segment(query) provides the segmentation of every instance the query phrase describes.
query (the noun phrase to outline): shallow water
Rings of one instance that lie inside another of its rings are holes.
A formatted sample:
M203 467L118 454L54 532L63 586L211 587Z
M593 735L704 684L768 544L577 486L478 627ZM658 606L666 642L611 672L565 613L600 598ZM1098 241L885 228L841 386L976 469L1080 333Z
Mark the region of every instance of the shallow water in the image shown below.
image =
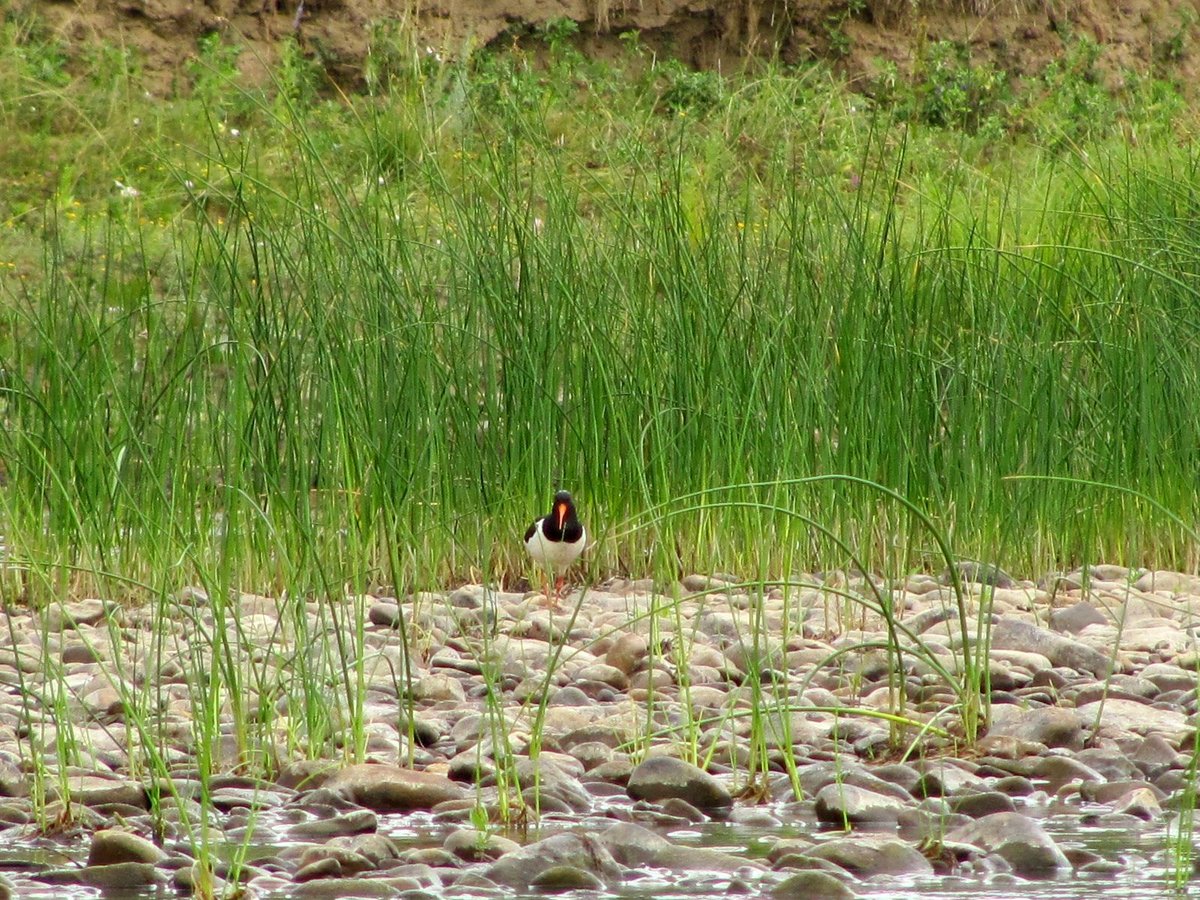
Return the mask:
M962 900L1008 900L1013 897L1034 900L1078 900L1082 898L1119 897L1123 900L1160 900L1165 897L1200 897L1200 883L1175 892L1170 879L1166 828L1160 823L1135 831L1086 824L1082 815L1088 808L1070 807L1064 815L1047 815L1042 822L1064 851L1083 848L1121 866L1119 871L1108 873L1075 872L1044 880L1019 879L1005 875L982 877L956 875L874 879L852 883L859 895L874 900L910 900L915 896ZM29 845L11 844L0 848L0 869L16 886L15 896L28 900L146 900L179 896L171 887L121 892L38 883L35 875L42 869L62 866L66 862L82 863L87 844L58 846L41 842ZM604 897L664 900L730 896L767 897L775 878L748 878L734 885L728 876L702 872L683 874L649 868L633 869L624 883L609 893L571 892L555 895L567 898ZM773 841L781 837L837 837L840 832L815 832L805 824L764 827L711 822L660 832L674 843L723 850L747 859L762 858ZM436 822L429 813L381 816L379 832L392 838L401 850L439 846L455 826ZM287 844L271 810L259 819L259 839L247 855L251 860L273 855ZM614 820L595 815L573 822L556 821L548 817L539 835L543 837L566 828L584 828L593 831ZM266 900L285 900L294 888L255 895ZM496 896L544 898L546 893L504 891ZM444 895L454 896L452 887Z

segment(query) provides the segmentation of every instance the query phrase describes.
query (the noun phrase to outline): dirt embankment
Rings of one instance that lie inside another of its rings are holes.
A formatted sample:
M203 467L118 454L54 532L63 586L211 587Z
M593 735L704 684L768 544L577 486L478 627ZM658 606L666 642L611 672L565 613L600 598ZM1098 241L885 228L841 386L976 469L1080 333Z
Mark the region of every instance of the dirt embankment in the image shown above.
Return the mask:
M272 62L280 39L292 34L340 80L351 87L359 78L375 24L392 19L411 27L430 46L453 55L464 47L515 41L560 18L578 23L577 44L587 53L603 55L619 52L621 34L636 29L642 46L701 67L730 69L749 56L777 53L789 64L820 57L833 60L851 77L870 76L884 60L894 62L902 73L910 69L926 40L951 40L969 47L974 60L986 60L1016 76L1037 73L1072 40L1089 39L1101 46L1099 69L1117 87L1123 71L1169 75L1187 86L1196 82L1200 15L1200 1L1144 0L430 0L426 2L375 0L96 0L26 3L72 45L103 40L121 42L137 50L147 72L169 91L172 76L204 35L219 32L241 37L254 50L243 59L248 68Z

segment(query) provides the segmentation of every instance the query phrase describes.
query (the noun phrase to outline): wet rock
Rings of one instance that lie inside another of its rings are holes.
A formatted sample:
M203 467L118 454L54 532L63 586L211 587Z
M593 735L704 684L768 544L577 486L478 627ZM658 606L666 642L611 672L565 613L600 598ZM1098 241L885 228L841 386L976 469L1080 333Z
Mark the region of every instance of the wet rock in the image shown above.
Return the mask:
M984 789L985 782L966 768L960 761L939 759L919 761L915 767L921 771L921 777L912 790L912 795L919 798L928 797L941 797L954 795L964 791L979 791Z
M877 767L871 771L874 776L899 787L907 793L912 794L923 776L913 766L902 764L890 764Z
M515 841L494 833L464 828L450 832L443 843L443 848L458 859L470 862L491 862L520 849L521 845Z
M400 859L400 850L392 839L383 834L363 834L340 839L349 849L370 861L375 868L386 868ZM434 884L437 880L428 866L407 867L414 871L402 873L395 868L388 868L392 874L407 874L428 876L427 883Z
M593 835L570 832L561 832L507 854L484 870L483 876L497 884L518 888L527 888L537 876L548 869L560 866L570 866L592 874L608 885L620 879L621 869L606 848Z
M1008 812L1015 811L1015 805L1008 794L997 791L982 791L956 796L950 802L950 808L953 812L973 818L979 818L999 812Z
M892 797L906 804L912 800L911 794L902 787L879 778L863 766L850 761L812 763L800 769L799 775L803 791L807 795L815 795L828 785L837 785L850 784L878 794Z
M1113 804L1133 791L1144 788L1149 789L1159 802L1168 795L1165 792L1145 781L1139 780L1123 780L1112 782L1090 783L1081 786L1080 794L1083 800L1090 802Z
M295 790L300 789L310 790L320 786L338 771L338 765L327 760L292 760L283 766L278 781L279 786Z
M818 792L815 799L815 809L818 820L836 825L895 822L907 804L895 798L849 784L828 784Z
M1163 817L1163 810L1155 793L1150 788L1137 788L1124 795L1123 797L1113 804L1113 812L1120 814L1131 815L1146 821L1156 821Z
M333 816L297 823L291 827L290 831L294 838L327 838L375 831L378 827L379 817L369 809L353 809Z
M634 823L619 823L608 828L599 835L599 839L617 863L628 867L641 866L649 863L657 856L672 846L670 841L658 834Z
M344 900L349 897L361 900L368 898L388 898L401 896L401 891L384 880L368 878L328 878L297 884L288 891L288 896L302 900Z
M768 809L743 806L739 807L735 806L725 821L730 825L755 829L779 829L783 824L781 818Z
M1108 781L1113 782L1136 778L1141 774L1136 766L1118 748L1110 746L1087 748L1072 755L1075 760L1098 772Z
M672 797L661 802L661 809L664 814L678 818L691 823L700 823L707 820L707 816L690 804L681 799Z
M974 821L968 824L951 829L946 835L946 840L974 844L989 854L993 854L1005 860L1016 874L1030 876L1044 875L1057 869L1066 869L1071 866L1066 857L1038 822L1019 813L1001 812Z
M639 800L656 801L674 797L684 800L699 809L706 811L726 809L732 805L732 798L728 791L711 775L691 764L673 757L657 756L649 758L634 768L629 777L627 791L632 798Z
M1046 780L1046 790L1052 793L1057 791L1065 785L1075 782L1100 782L1104 780L1100 773L1071 757L1063 756L1048 756L1040 759L1035 763L1031 773L1035 778Z
M931 864L921 853L911 846L894 838L869 835L857 835L852 837L836 838L818 844L806 851L806 855L834 863L861 878L867 878L877 875L927 875L933 872Z
M589 781L593 780L621 786L626 786L634 768L631 761L623 754L597 766L588 773Z
M171 879L172 886L181 894L187 896L203 896L207 893L216 896L223 896L227 886L226 881L198 862L188 865L183 865L175 871ZM290 881L280 887L291 888Z
M530 886L546 892L553 893L579 890L602 891L605 887L604 882L591 872L568 865L546 868L531 880Z
M991 724L988 735L989 741L1004 737L1041 744L1049 748L1082 749L1084 738L1083 726L1077 714L1071 710L1049 707L1030 710L1007 704L994 706Z
M453 869L459 866L461 862L458 858L449 853L443 848L416 848L403 851L400 858L404 864L427 867L437 871Z
M770 889L769 896L774 900L813 900L817 898L824 900L850 900L859 896L856 892L832 875L818 870L800 871L789 876Z
M37 873L37 880L45 883L79 885L109 891L130 890L168 883L169 876L154 864L134 862L124 862L106 865L86 866L82 868L58 869Z
M88 866L99 866L127 862L155 864L167 858L167 853L148 839L132 833L115 829L105 829L95 833L92 838L87 861Z
M1030 780L1023 775L1004 775L1003 778L998 778L992 786L1002 793L1006 793L1010 797L1027 797L1037 789Z
M634 823L620 823L610 827L600 834L599 839L617 862L626 866L650 866L682 873L701 871L728 873L761 869L761 864L742 857L712 849L677 845L658 834Z
M331 843L309 847L303 852L298 862L299 868L294 878L298 882L313 880L321 877L336 877L351 876L372 870L376 867L371 860L347 846Z
M1165 738L1158 734L1151 734L1144 738L1133 754L1132 761L1148 778L1175 767L1183 767L1186 763L1186 758L1175 749Z
M549 754L542 753L536 761L524 758L517 761L516 770L519 783L529 789L536 789L540 800L548 798L558 799L570 810L576 812L588 812L591 808L591 798L577 778L567 772L562 764L549 758Z
M735 854L707 848L672 844L656 855L650 864L678 873L711 872L729 874L750 872L765 869L760 863Z
M462 788L447 778L433 773L410 770L394 766L369 763L351 766L339 772L326 782L325 787L360 805L379 812L401 812L430 809L442 802L461 799L464 795Z

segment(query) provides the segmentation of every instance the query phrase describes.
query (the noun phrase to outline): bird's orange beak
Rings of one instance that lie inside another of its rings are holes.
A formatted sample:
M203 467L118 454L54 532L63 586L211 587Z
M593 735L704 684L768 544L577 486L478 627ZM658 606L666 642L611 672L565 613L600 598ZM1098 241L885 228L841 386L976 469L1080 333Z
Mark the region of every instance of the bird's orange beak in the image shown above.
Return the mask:
M558 528L562 529L564 525L566 514L567 516L567 506L564 502L557 505L557 520Z

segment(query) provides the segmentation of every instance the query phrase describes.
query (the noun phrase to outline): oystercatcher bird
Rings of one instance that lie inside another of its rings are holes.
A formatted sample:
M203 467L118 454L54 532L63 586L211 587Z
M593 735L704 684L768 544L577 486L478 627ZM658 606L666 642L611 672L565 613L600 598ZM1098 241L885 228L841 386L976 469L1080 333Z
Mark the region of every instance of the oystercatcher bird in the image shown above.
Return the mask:
M569 492L560 491L555 494L550 513L535 520L526 530L524 538L526 548L532 559L556 577L555 597L559 596L564 582L563 573L579 556L585 546L586 536L584 527L578 518L574 502ZM546 604L552 607L549 591L548 582Z

